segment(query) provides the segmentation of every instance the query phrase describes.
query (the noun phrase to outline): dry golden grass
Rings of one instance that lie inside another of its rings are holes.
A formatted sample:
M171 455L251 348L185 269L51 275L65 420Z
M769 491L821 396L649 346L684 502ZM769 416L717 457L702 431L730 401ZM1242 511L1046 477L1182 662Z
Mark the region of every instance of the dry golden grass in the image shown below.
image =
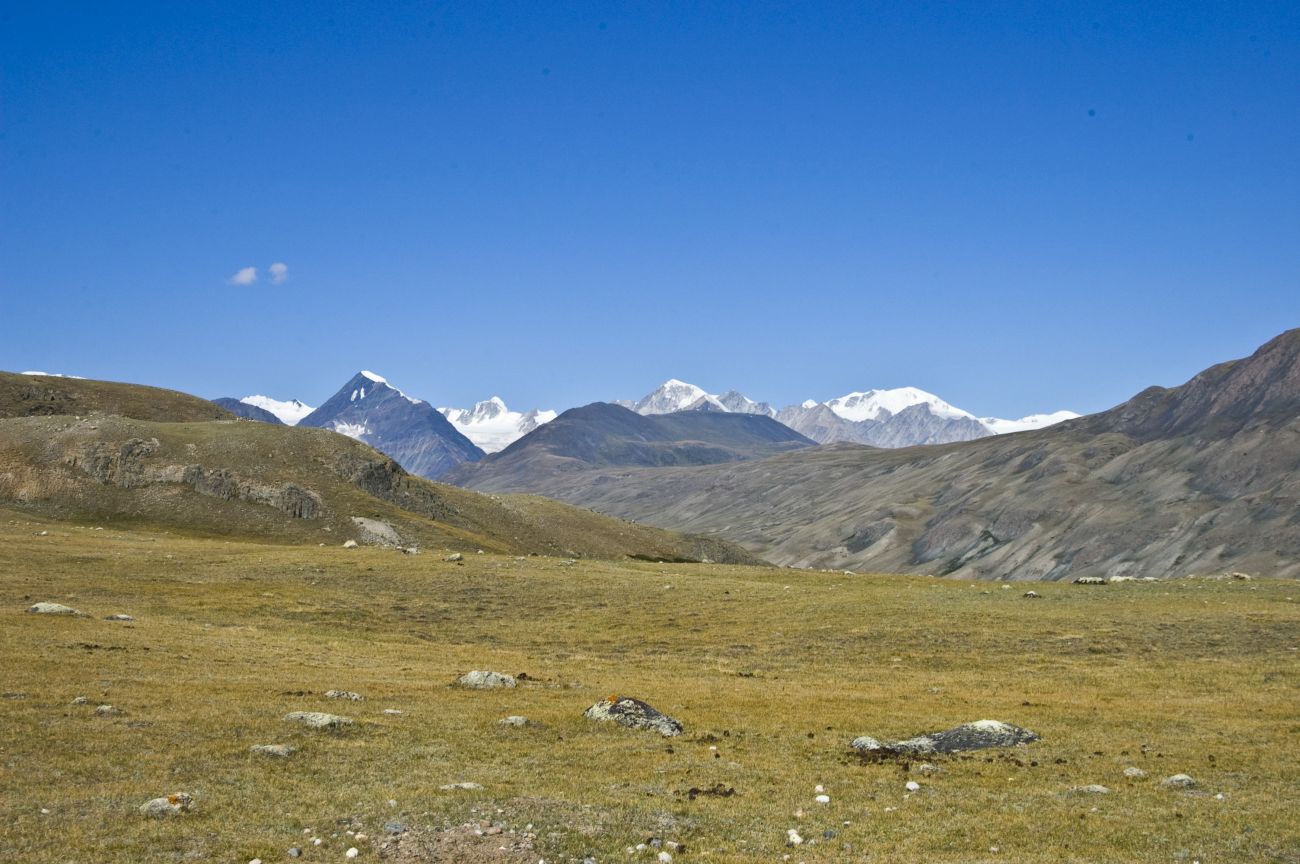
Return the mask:
M347 838L342 819L377 839L386 820L436 827L481 817L535 826L537 854L549 860L651 861L623 850L653 835L686 843L684 860L933 862L1182 861L1298 861L1300 585L1275 581L1035 586L1043 600L1021 599L1024 586L693 565L585 562L470 554L463 566L379 550L273 546L110 529L96 531L0 511L0 691L25 697L0 699L0 844L14 861L282 861L310 827L327 841L298 860L339 862L350 844L375 861L377 845ZM926 777L897 764L863 765L847 751L853 736L902 737L986 717L1039 731L1044 740L1014 753L934 760L945 772ZM614 691L643 698L686 724L678 740L595 725L581 717L585 707ZM467 692L446 685L475 668L527 674L536 681L511 691ZM325 710L354 717L358 725L338 735L305 732L280 719L292 710ZM192 814L168 821L146 820L135 809L148 798L180 790L196 796ZM36 600L64 601L93 617L59 618L22 612ZM284 742L301 748L288 761L253 757L249 745ZM1194 793L1163 790L1158 780L1182 771L1198 779ZM520 713L546 724L543 729L505 729L496 720ZM323 699L332 687L366 694L358 704ZM1096 782L1112 788L1110 795L1070 795L1070 788ZM793 827L818 844L786 849L785 831ZM686 796L687 789L734 787L733 797ZM442 792L440 784L481 782L479 792ZM101 702L124 709L122 717L95 717ZM814 785L824 783L832 804L814 804ZM137 616L131 625L102 620L117 611ZM1128 764L1150 772L1144 781L1124 778Z

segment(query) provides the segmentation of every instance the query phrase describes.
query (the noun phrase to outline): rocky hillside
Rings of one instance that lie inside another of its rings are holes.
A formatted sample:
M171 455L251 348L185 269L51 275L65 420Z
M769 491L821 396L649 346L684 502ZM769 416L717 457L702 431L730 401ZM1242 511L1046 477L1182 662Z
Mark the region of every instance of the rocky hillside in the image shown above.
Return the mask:
M1212 367L1177 389L1150 388L1115 409L1041 430L939 446L884 451L851 445L830 445L756 461L677 469L600 469L552 475L523 488L621 516L679 530L706 532L731 539L778 564L931 573L966 577L1057 580L1086 575L1178 575L1241 570L1288 576L1300 576L1300 329L1283 334L1250 357Z
M180 392L138 385L67 377L0 372L0 419L20 417L58 415L88 415L94 413L114 414L138 419L162 421L192 421L232 419L229 412L210 401Z
M485 491L531 488L547 477L558 477L598 467L649 467L705 465L748 460L814 446L813 442L768 417L755 414L693 411L644 416L623 407L607 403L595 403L565 412L500 452L445 475L445 481Z

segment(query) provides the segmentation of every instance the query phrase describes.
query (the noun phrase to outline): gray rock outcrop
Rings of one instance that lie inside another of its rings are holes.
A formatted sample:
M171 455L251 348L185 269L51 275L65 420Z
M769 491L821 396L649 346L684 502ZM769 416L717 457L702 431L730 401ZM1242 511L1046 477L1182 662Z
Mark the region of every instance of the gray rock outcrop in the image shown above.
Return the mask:
M1039 740L1040 736L1033 732L1020 727L994 720L981 720L955 727L944 731L926 734L900 741L886 742L867 736L857 737L850 745L862 755L886 758L909 755L944 754L991 748L1016 746Z
M296 711L285 715L283 719L287 722L297 723L318 730L335 730L354 725L354 721L350 718L323 712Z
M492 671L473 670L463 675L455 682L457 686L469 689L488 689L513 688L517 686L517 680L512 676Z
M590 719L616 723L627 728L654 731L668 737L680 735L683 730L682 724L675 719L664 714L643 701L630 697L614 695L594 704L585 711L583 715Z

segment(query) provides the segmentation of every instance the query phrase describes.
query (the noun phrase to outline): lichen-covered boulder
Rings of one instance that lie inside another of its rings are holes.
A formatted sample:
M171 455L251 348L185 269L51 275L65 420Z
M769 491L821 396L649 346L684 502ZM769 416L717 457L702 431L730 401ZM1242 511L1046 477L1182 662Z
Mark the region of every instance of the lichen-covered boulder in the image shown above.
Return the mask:
M667 737L679 736L684 729L681 723L640 700L631 697L612 695L586 709L585 716L589 719L614 722L627 728L655 731Z
M329 690L324 694L326 698L353 701L364 701L365 697L358 693L352 691L338 690Z
M517 680L512 676L492 671L473 670L457 679L456 685L463 688L474 689L486 689L513 688L517 686Z
M1013 725L994 720L981 720L955 727L945 731L925 734L901 741L883 742L868 736L862 736L853 740L850 745L864 756L886 757L951 753L990 748L1014 746L1039 740L1040 736L1033 732Z
M139 812L143 815L155 818L164 818L178 816L192 809L192 799L190 795L184 792L180 792L151 800L140 805Z
M312 712L298 711L287 714L283 719L288 722L298 723L312 729L323 730L337 730L354 725L354 721L350 718L322 712Z

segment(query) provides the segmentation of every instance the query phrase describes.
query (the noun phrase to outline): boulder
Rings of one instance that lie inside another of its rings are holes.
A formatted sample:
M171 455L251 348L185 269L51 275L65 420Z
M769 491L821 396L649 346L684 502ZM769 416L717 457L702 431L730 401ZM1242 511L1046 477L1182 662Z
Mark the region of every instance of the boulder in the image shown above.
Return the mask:
M312 729L323 730L335 730L354 725L354 721L350 718L322 712L312 712L298 711L287 714L283 719L287 722L299 723Z
M1193 788L1197 785L1195 780L1190 776L1186 774L1176 774L1166 778L1161 781L1161 786L1168 788L1185 789Z
M342 548L347 549L354 549L358 548L358 544L356 540L350 539L342 543Z
M37 602L26 610L28 613L37 614L77 616L81 616L85 614L71 607L61 604L49 602Z
M1083 576L1075 579L1073 584L1084 585L1103 585L1107 584L1107 580L1103 577L1087 576Z
M324 694L326 698L353 701L363 701L365 697L355 692L342 690L329 690Z
M139 812L143 815L155 818L161 818L174 817L190 811L192 807L192 799L190 795L184 792L178 792L167 796L153 799L140 806Z
M589 719L614 722L627 728L655 731L667 737L679 736L684 729L681 723L640 700L631 697L613 695L594 704L585 711L585 716Z
M1082 794L1086 795L1095 794L1108 794L1112 791L1108 787L1098 784L1087 785L1074 787L1069 791L1075 794Z
M470 689L486 689L513 688L517 686L517 680L512 676L492 671L473 670L463 675L455 682L457 686Z
M287 758L295 752L296 748L289 745L279 744L259 744L251 746L250 750L253 754L276 758Z
M457 553L453 553L445 557L443 561L450 562L461 562L463 559L463 554L458 552Z
M1129 766L1124 769L1123 774L1130 779L1141 779L1147 777L1147 772L1139 767L1133 766Z
M862 736L853 740L850 745L862 755L886 758L908 755L943 754L990 748L1015 746L1039 740L1040 736L1028 730L996 720L981 720L955 727L945 731L925 734L901 741L883 742L868 736Z

